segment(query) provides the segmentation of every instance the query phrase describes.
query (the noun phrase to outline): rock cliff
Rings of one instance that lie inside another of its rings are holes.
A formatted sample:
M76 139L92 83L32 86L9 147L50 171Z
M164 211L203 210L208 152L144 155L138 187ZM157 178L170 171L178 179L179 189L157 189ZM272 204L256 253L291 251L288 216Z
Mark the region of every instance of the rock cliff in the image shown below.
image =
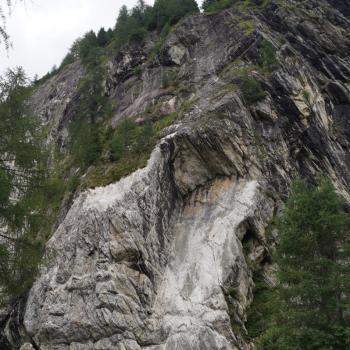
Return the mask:
M47 259L29 295L24 314L24 327L34 348L44 350L88 349L101 350L173 350L177 349L214 350L252 349L245 335L246 311L253 299L252 263L266 265L269 261L269 247L275 236L270 234L269 223L283 207L291 181L299 175L314 181L319 175L328 176L342 195L350 202L350 26L346 1L291 1L269 1L259 9L231 8L215 14L201 14L185 18L170 32L159 51L154 55L156 40L152 35L143 45L129 47L109 61L105 92L109 99L118 101L111 123L115 127L121 119L131 116L145 117L152 107L162 116L181 110L181 118L162 132L162 136L150 157L147 166L110 185L87 190L77 195L67 214L47 244ZM51 127L50 142L63 144L78 101L77 83L85 70L76 62L38 89L33 97L34 108ZM165 75L175 77L169 87L161 83ZM135 76L135 67L142 67L142 74Z

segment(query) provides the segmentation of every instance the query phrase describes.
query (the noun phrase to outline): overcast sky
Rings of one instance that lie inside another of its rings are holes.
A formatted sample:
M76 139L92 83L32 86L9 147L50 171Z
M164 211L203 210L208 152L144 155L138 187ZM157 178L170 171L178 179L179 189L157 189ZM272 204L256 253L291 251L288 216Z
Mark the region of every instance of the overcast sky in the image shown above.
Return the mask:
M113 27L120 8L124 4L131 8L138 0L26 0L25 4L19 3L14 5L12 13L7 22L7 30L10 35L13 46L7 54L3 47L0 48L0 74L9 67L22 66L31 78L36 74L42 76L55 65L59 65L74 40L89 30L98 30L102 27L108 28ZM146 1L151 4L153 0Z

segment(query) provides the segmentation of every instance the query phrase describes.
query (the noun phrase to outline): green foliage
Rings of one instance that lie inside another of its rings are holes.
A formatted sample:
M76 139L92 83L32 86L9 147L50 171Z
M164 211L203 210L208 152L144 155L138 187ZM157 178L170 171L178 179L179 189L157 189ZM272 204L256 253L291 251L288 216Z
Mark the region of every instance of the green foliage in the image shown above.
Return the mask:
M194 0L156 0L153 7L147 5L143 0L139 0L136 6L129 11L126 6L122 7L119 13L114 31L115 35L114 46L119 48L131 41L141 41L145 38L149 31L156 29L160 32L163 31L162 36L164 36L164 27L168 33L170 26L175 24L183 17L191 13L194 13L199 11L197 4Z
M138 5L134 7L130 14L126 6L122 6L118 16L116 25L114 30L115 32L115 46L119 48L126 44L130 41L140 41L144 39L147 34L147 21L146 17L147 17L150 10L149 6L145 5L144 1L139 1Z
M231 6L236 1L230 0L204 0L202 6L203 10L206 12L214 12L222 10Z
M141 66L138 66L133 69L133 74L139 78L143 77L142 76L142 71L143 73L142 68Z
M61 204L66 188L63 180L58 175L52 172L51 176L47 176L41 183L40 186L27 193L24 197L21 202L24 208L31 208L31 216L26 220L30 220L30 224L27 228L26 232L32 237L36 239L41 239L44 241L50 236L52 227Z
M309 103L310 101L310 92L304 89L302 92L302 95L305 101L305 102Z
M83 38L78 40L75 44L76 46L77 44L77 53L79 58L82 62L84 65L89 66L89 65L94 66L98 64L98 57L100 56L100 52L101 48L99 47L96 34L92 31L90 31L85 34Z
M270 41L264 40L261 46L260 50L259 65L269 71L273 71L276 67L278 63L278 61L276 57L276 49Z
M92 188L98 186L104 186L116 181L145 166L154 147L158 139L159 133L165 128L171 125L177 117L177 113L173 113L154 122L148 121L141 125L136 124L133 119L127 118L123 120L109 138L108 144L106 146L109 152L112 163L98 165L88 173L82 185L84 187Z
M271 0L204 0L202 6L203 10L206 12L214 12L219 11L234 5L238 5L236 7L241 11L245 12L246 9L250 9L261 8L265 7L270 1Z
M162 75L161 82L162 88L175 87L178 85L178 75L176 71L167 71L169 72L164 72Z
M99 136L99 125L93 122L77 120L72 123L70 130L70 134L72 139L71 155L73 156L75 165L79 165L83 169L85 169L100 157L101 151L101 146Z
M283 214L278 223L280 234L280 241L277 247L275 259L278 266L278 284L275 291L271 294L270 303L274 313L266 332L258 338L257 349L280 350L290 349L297 350L316 350L323 349L338 350L350 348L349 301L350 280L349 239L350 215L344 211L344 203L336 193L329 181L322 180L318 187L310 187L305 182L299 181L295 183Z
M255 20L250 19L246 19L244 20L240 20L239 24L238 24L241 30L242 29L244 31L244 35L247 36L251 35L256 29L256 25L254 21Z
M156 130L154 126L150 121L142 125L137 125L134 120L127 118L121 122L111 136L107 146L109 150L112 163L109 167L104 165L98 166L88 172L86 179L84 180L83 187L90 187L103 186L118 180L127 175L146 165L149 156L156 142L157 138Z
M166 116L159 120L155 123L155 128L158 133L162 130L168 127L174 123L178 116L176 112L175 112Z
M30 89L24 71L20 68L14 71L8 71L4 77L0 78L0 132L1 136L0 145L0 190L1 194L0 213L0 221L6 220L6 224L11 224L12 216L11 212L14 205L10 197L15 192L18 198L29 190L37 185L41 178L41 166L44 159L41 149L40 136L38 132L38 121L31 115L26 101L30 93Z
M9 72L5 78L1 79L0 126L1 138L0 145L3 151L0 161L0 229L1 242L0 251L0 304L11 298L19 296L29 289L36 275L43 253L43 247L50 234L66 190L66 185L59 175L52 169L50 170L51 176L47 176L46 171L47 157L42 151L43 147L38 120L31 116L27 101L31 92L22 70Z
M271 318L273 314L273 309L271 305L271 297L273 294L273 287L267 284L263 277L259 271L254 271L254 282L255 284L253 292L254 296L254 300L251 306L248 310L247 315L247 320L246 327L248 335L248 340L253 341L261 335L266 333L268 329L268 324L267 320Z
M130 10L125 6L122 6L119 13L114 30L101 28L97 35L92 31L87 32L83 37L76 40L63 60L59 68L54 67L50 72L40 79L36 81L36 85L42 84L60 71L66 66L80 59L86 67L93 67L98 66L107 49L112 50L119 50L126 45L135 42L143 41L150 31L157 29L161 34L161 38L154 51L157 54L162 47L165 37L169 33L171 26L175 24L183 17L192 13L199 12L197 4L194 0L156 0L153 7L146 4L144 0L138 0L137 5Z
M266 97L266 92L264 91L262 86L260 82L254 78L247 75L241 77L241 80L240 85L243 95L245 102L249 105L255 104L256 103L262 100Z
M1 137L0 146L0 234L2 243L0 247L0 302L12 296L19 295L30 287L36 272L41 256L41 241L38 233L41 227L38 221L39 214L33 195L41 191L44 179L44 172L45 156L42 151L42 140L39 130L39 123L31 114L27 103L31 90L23 70L19 68L13 71L8 71L5 76L0 79L0 131Z
M13 215L17 222L17 230L7 231L5 239L0 246L0 284L1 288L0 297L0 305L7 302L9 298L18 297L29 290L37 274L44 252L44 245L49 236L65 191L65 187L62 180L54 176L41 181L39 186L24 194L22 198L17 201ZM1 234L3 239L5 236Z
M8 242L5 244L0 244L0 283L1 287L0 300L0 305L6 302L8 297L14 297L19 296L30 289L36 275L41 258L43 249L43 243L39 240L33 240L32 237L29 237L25 234L14 241Z
M98 33L97 36L96 41L97 39L97 45L100 47L105 47L112 41L113 37L113 33L112 29L108 29L108 31L107 31L103 28L101 28Z
M192 0L155 0L155 2L151 12L150 22L147 28L151 30L156 29L160 32L164 26L168 24L172 25L176 24L179 20L185 16L190 14L200 12L196 1Z
M72 193L74 193L80 184L80 179L78 175L74 175L70 177L68 182L67 185L67 190Z
M103 120L108 117L110 112L109 105L107 98L103 93L102 82L104 72L100 65L92 67L85 78L82 82L79 90L80 98L79 108L73 121L70 126L70 146L71 160L75 165L79 165L82 171L99 159L102 151L102 133L101 129Z
M148 122L143 125L139 126L133 121L127 118L119 125L113 137L111 142L112 158L114 161L118 161L122 159L127 160L128 159L137 157L144 152L149 153L154 146L154 142L155 132L152 124Z

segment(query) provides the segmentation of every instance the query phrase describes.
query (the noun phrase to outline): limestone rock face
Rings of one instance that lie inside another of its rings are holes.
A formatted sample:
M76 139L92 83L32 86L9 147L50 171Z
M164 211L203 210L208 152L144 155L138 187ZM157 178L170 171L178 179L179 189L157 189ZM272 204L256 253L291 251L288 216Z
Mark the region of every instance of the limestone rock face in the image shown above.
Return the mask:
M64 147L68 132L67 128L70 121L71 121L76 110L77 104L79 103L78 86L81 79L85 75L85 70L79 62L76 62L64 68L61 73L45 82L40 88L36 90L31 99L31 106L32 104L34 114L40 117L43 123L50 131L48 137L48 143L57 143L60 147Z
M41 349L145 349L149 350L198 349L250 349L240 333L234 333L231 327L232 319L244 329L245 311L251 301L253 281L242 246L242 241L252 240L256 246L250 257L261 262L266 255L265 244L265 229L276 211L282 206L273 180L287 182L291 179L280 167L284 164L293 164L288 152L271 151L271 157L276 157L269 171L282 171L275 178L262 171L259 153L250 152L251 138L246 134L250 129L243 125L240 131L234 128L235 123L213 123L207 131L178 127L176 132L165 136L154 151L147 166L115 184L83 193L74 203L65 219L48 244L48 262L31 291L27 306L24 325ZM240 142L233 142L235 130L238 135L245 133ZM233 287L235 291L235 299L228 293Z
M176 141L171 136L163 140L153 153L147 167L113 185L86 192L77 199L64 221L48 244L49 263L31 292L27 306L25 326L41 349L186 349L235 349L240 343L231 330L225 295L225 284L230 276L235 273L235 282L242 297L243 308L248 302L252 281L242 252L241 227L249 219L263 225L258 218L263 217L267 220L272 216L273 204L263 199L262 186L254 179L238 180L233 177L219 178L209 182L183 197L170 166ZM185 162L193 162L189 157Z
M33 345L29 343L26 343L22 345L20 349L21 350L34 350L34 349Z
M182 20L171 32L157 55L150 57L155 41L153 37L142 46L120 52L108 64L105 95L118 102L112 120L113 127L124 117L135 116L142 123L152 107L160 118L165 114L181 110L181 118L164 131L145 168L107 187L88 190L78 196L47 245L47 259L29 295L24 316L24 325L29 339L34 348L44 350L248 350L252 348L245 336L246 311L252 300L253 279L248 259L258 264L267 264L269 247L266 232L272 218L282 209L292 180L299 175L314 181L319 174L329 177L350 204L350 55L349 20L343 16L341 3L336 1L312 0L302 3L290 0L286 7L272 1L258 13L244 14L245 23L240 22L240 14L230 9L215 14L190 16ZM66 77L66 89L58 90L51 99L45 95L45 89L37 91L34 100L41 111L52 110L47 122L53 126L52 135L74 117L74 101L76 81L85 73L77 62L64 71L75 70L74 77L61 75L46 83L52 86ZM240 87L248 69L250 78L260 83L264 91L264 97L251 103ZM274 47L278 66L258 69L266 40ZM176 77L175 87L165 87L160 84L165 73ZM255 30L245 30L248 19L255 23ZM142 68L136 78L133 74L137 66ZM53 106L57 97L59 110Z

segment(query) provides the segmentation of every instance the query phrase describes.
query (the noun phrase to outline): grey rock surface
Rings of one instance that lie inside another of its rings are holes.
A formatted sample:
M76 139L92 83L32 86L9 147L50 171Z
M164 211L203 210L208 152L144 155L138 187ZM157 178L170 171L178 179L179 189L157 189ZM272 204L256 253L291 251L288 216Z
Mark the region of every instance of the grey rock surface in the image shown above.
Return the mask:
M47 81L34 92L30 102L33 108L34 114L41 118L43 125L49 130L48 139L47 138L48 144L53 143L58 144L60 148L64 148L66 139L68 135L68 128L69 122L73 119L76 108L79 102L78 85L85 73L85 70L79 62L76 62L68 66L64 67L60 73Z
M245 15L255 23L256 29L248 34L239 23L240 14L229 9L219 13L187 17L171 32L158 55L149 61L153 42L121 52L108 64L108 76L105 83L107 96L118 103L114 111L112 126L128 115L147 119L147 110L157 107L160 116L176 110L182 110L182 118L165 130L146 167L109 186L86 191L77 198L48 244L46 262L30 293L23 323L35 346L43 350L178 350L247 350L253 348L245 339L246 310L251 302L254 283L241 242L250 241L249 259L263 265L268 255L266 230L271 220L282 208L292 181L298 175L313 181L321 174L329 178L350 204L350 53L349 22L338 8L330 7L327 1L311 1L300 5L298 1L287 1L290 6L280 7L273 1L257 15L252 13ZM57 77L36 93L34 101L39 111L51 110L48 121L56 138L74 116L74 100L76 84L84 72L77 62ZM247 66L251 77L260 82L266 94L265 98L250 105L237 87L242 83L242 72ZM259 65L261 48L267 39L274 46L279 65L268 74L255 69ZM164 88L160 82L166 72L176 72L177 88ZM45 94L63 78L67 86L49 98ZM136 66L142 66L142 77L135 77L132 73ZM227 292L233 288L234 298Z
M273 203L263 200L262 189L257 180L239 180L229 177L213 180L183 199L170 166L174 141L172 137L166 137L154 151L147 167L111 186L88 191L76 200L64 221L48 244L48 254L52 258L31 292L26 313L25 326L41 349L207 349L237 349L238 341L231 329L224 292L224 284L233 271L238 271L235 281L238 285L242 309L247 305L252 282L242 251L240 226L249 219L261 225L272 216ZM184 160L192 163L191 159Z

